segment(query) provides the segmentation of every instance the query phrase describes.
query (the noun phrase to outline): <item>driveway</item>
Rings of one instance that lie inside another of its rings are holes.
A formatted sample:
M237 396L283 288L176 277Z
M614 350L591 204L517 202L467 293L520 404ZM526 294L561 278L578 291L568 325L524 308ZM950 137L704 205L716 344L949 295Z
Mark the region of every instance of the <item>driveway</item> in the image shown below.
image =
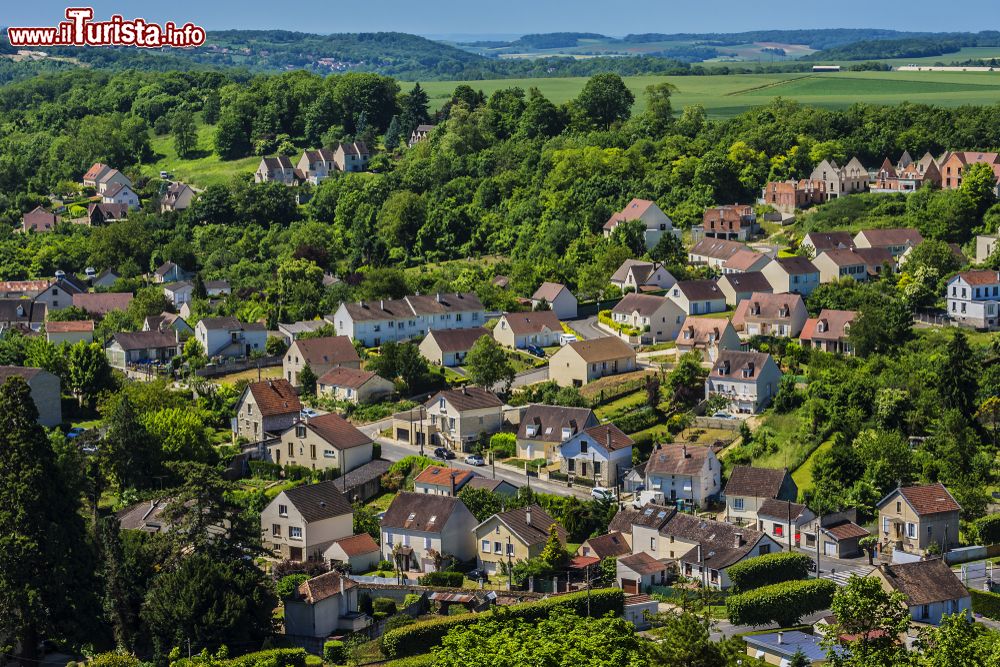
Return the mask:
M606 337L610 335L608 332L604 331L597 326L598 321L596 316L592 316L586 318L575 320L569 322L570 327L584 339L589 340Z

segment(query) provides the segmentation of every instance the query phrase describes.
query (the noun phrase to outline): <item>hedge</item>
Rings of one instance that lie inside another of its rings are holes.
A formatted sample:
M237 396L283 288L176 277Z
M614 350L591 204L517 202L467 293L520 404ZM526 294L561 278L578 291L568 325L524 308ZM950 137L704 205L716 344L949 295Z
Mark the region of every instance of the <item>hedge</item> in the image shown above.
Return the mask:
M1000 514L992 514L977 519L974 523L980 544L987 545L1000 543Z
M598 320L603 324L622 334L629 336L637 336L642 332L639 328L626 324L614 321L610 310L603 310L598 312Z
M233 659L204 658L200 655L189 658L182 658L171 663L172 667L195 667L209 663L215 667L305 667L307 654L303 648L278 648L249 653Z
M805 554L789 552L776 552L752 558L729 567L727 573L735 593L743 592L764 586L776 584L786 581L807 579L809 571L809 566L813 562L811 557Z
M419 577L418 581L421 586L434 586L460 588L464 582L464 574L460 572L440 571L428 573Z
M323 648L323 657L325 662L335 665L340 665L347 662L347 652L345 642L337 640L331 640L324 643Z
M444 636L454 628L467 626L490 617L482 614L462 614L417 623L386 632L382 637L383 652L387 658L393 659L426 653L439 644ZM587 592L579 592L511 606L504 608L505 617L533 622L547 618L553 609L569 609L582 617L587 612ZM590 591L591 616L600 617L610 613L621 616L624 606L624 593L618 589L599 589Z
M808 580L787 581L729 596L726 600L727 615L730 622L736 625L760 626L775 623L782 627L795 626L803 616L829 607L837 587L833 581L826 579L810 579Z
M620 429L625 433L635 433L650 428L658 423L659 419L658 413L647 406L636 411L628 413L622 416L614 418L611 421Z
M994 620L1000 620L1000 594L972 589L969 590L971 597L971 605L973 612Z

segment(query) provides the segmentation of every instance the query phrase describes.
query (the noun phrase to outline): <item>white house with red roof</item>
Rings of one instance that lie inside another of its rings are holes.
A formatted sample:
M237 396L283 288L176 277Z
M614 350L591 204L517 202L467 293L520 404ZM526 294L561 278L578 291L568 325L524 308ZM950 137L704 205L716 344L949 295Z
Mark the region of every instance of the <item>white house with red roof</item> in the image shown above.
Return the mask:
M976 328L993 329L998 327L998 308L1000 308L1000 272L989 270L971 270L959 273L948 281L946 289L947 309L949 318L954 322Z
M644 238L647 249L652 249L664 233L679 235L679 230L675 230L669 217L653 202L649 200L634 198L621 210L611 215L603 227L604 237L610 237L614 231L620 224L637 220L642 222L645 226Z

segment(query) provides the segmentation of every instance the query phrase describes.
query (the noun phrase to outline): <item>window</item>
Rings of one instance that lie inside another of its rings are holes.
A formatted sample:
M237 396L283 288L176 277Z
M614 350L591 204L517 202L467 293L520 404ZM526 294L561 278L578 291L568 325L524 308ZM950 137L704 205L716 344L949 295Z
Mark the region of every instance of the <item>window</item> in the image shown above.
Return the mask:
M898 501L896 503L896 511L897 513L901 513L901 503L902 502Z
M499 541L495 541L494 544L494 553L497 554L502 554L502 543Z
M595 478L601 474L601 462L599 461L594 461L593 464L593 474Z
M315 460L316 458L316 446L314 445L310 445L310 447L311 459Z
M281 537L282 532L280 524L272 524L272 536L277 537Z
M483 541L482 539L481 549L483 553L489 553L490 551L490 544L491 544L490 540L486 539L484 539Z
M431 538L429 537L425 537L424 540L424 549L430 549L431 547Z
M391 532L387 532L386 535L386 544L390 547L394 546L393 545L393 535Z
M506 551L508 556L513 556L514 554L514 547L513 543L509 543L508 542Z
M777 536L783 536L783 528L782 524L777 523L773 523L773 533Z
M296 427L296 437L304 438L306 434L306 428L304 424L297 424Z
M890 519L887 517L883 517L882 524L882 528L883 532L887 534L889 533Z
M287 517L288 515L288 510L287 505L279 504L278 510L279 516L283 517Z
M575 459L567 459L567 468L568 472L575 472Z
M293 526L289 528L289 535L290 539L302 539L302 528Z
M770 545L766 544L759 546L759 555L766 555L770 553Z
M733 498L733 508L738 511L742 511L744 508L744 499L741 497Z
M907 526L907 538L916 538L916 527L914 523L907 523L906 528Z
M588 453L588 443L584 440L585 441L581 441L581 453L584 454Z
M650 537L650 550L655 551L656 549L656 542L655 537Z

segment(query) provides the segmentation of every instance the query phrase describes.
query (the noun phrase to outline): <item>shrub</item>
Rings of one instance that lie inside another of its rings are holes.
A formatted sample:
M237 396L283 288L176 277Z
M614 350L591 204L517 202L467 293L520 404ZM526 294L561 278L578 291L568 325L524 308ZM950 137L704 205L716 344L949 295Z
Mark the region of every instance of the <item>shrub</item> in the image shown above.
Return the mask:
M733 587L733 592L744 592L752 589L787 581L804 579L808 577L809 567L813 559L804 553L776 552L748 559L729 567L727 572Z
M516 453L516 435L512 433L495 433L490 439L490 450L494 452L498 458L508 458L513 457Z
M419 584L425 586L453 587L456 588L461 587L464 582L464 575L459 572L431 572L419 577Z
M275 480L280 478L281 466L277 464L265 461L258 461L250 460L249 465L252 477L259 479Z
M1000 514L992 514L977 519L974 523L980 544L987 545L1000 543Z
M361 592L358 597L358 608L360 612L370 616L374 614L372 598L367 592Z
M452 628L468 626L481 620L481 615L465 613L416 623L386 632L382 638L383 653L390 659L416 655L429 652ZM522 619L530 623L547 618L553 609L568 609L579 615L585 615L587 610L587 592L580 592L507 607L504 612L512 619ZM624 593L617 589L597 589L590 592L591 616L600 617L610 613L620 616L623 612Z
M625 433L633 433L647 429L657 424L658 420L658 416L656 411L646 406L641 409L627 414L613 420L614 424Z
M199 665L209 664L213 667L305 667L306 661L306 651L301 648L280 648L249 653L233 659L220 659L219 655L212 657L195 656L189 659L183 658L171 662L172 667L195 667Z
M613 330L628 336L638 336L642 331L638 328L627 324L615 322L611 315L611 310L603 310L598 313L598 320L603 324L609 327Z
M393 599L385 597L380 597L373 600L373 609L375 613L383 613L387 615L392 615L397 613L397 608L396 603Z
M331 640L324 643L323 648L323 656L325 661L332 664L337 665L343 664L347 662L347 651L344 641Z
M432 654L424 654L400 659L385 663L385 667L433 667L436 657Z
M297 480L310 479L314 472L308 467L296 465L286 465L284 468L285 477L290 480Z
M388 560L380 560L377 567L378 570L389 571L394 571L394 566L392 562Z
M414 603L420 600L423 596L419 594L414 593L410 593L405 596L403 603L404 608L408 607Z
M732 624L757 626L775 623L782 627L789 627L797 624L802 616L830 607L837 586L833 581L826 579L810 579L778 583L730 596L726 600L727 618Z
M970 589L972 611L988 618L1000 621L1000 594L972 589Z
M285 576L278 581L276 587L276 591L279 597L284 598L292 597L297 592L299 585L309 579L309 575L302 573L298 573Z

